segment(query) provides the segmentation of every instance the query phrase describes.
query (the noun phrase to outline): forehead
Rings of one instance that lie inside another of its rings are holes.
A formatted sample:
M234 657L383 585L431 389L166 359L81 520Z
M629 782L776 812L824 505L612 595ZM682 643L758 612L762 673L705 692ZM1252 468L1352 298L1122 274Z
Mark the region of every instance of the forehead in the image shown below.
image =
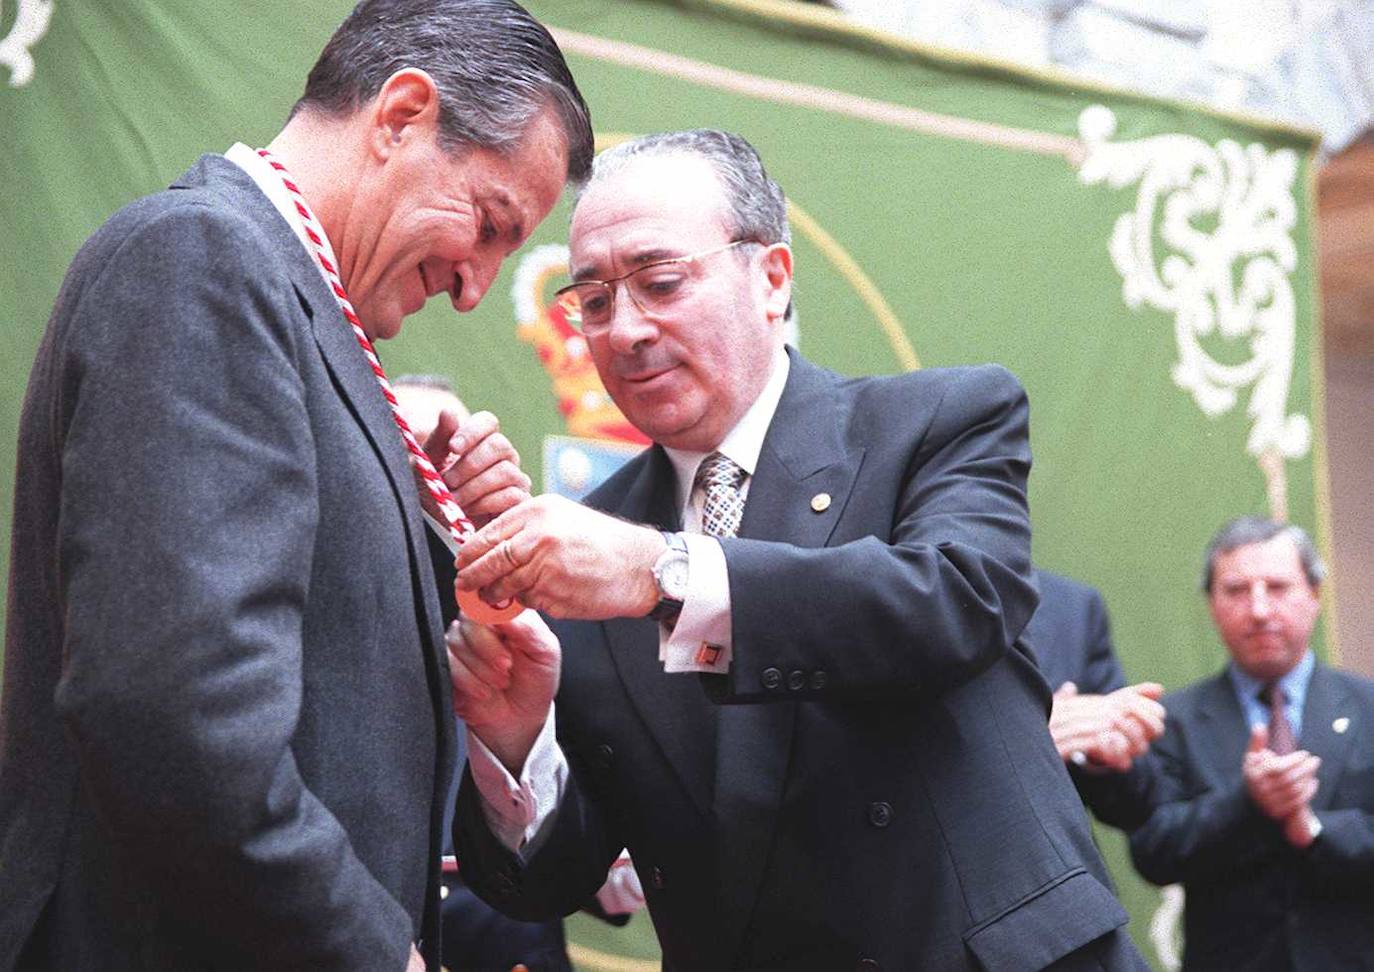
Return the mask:
M574 268L600 268L616 260L631 262L654 249L683 253L725 241L728 227L724 192L710 164L697 156L676 154L635 158L590 185L579 200L571 226L570 243Z
M1245 582L1261 579L1305 579L1298 550L1295 542L1291 536L1281 534L1266 541L1244 545L1217 556L1215 567L1215 579L1220 582Z
M461 148L445 154L447 165L437 175L441 194L465 186L481 201L522 222L523 233L527 234L544 218L556 203L564 188L567 163L566 139L556 121L546 112L532 120L514 151L507 155L487 148Z

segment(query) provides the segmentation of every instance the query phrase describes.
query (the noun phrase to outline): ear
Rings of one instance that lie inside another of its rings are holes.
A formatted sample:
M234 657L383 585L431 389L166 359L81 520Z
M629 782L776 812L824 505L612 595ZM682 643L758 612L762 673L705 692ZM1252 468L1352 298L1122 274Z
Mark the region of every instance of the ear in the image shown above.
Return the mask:
M764 295L766 312L770 325L781 321L790 302L792 289L793 258L789 245L782 243L777 243L768 247L762 257L762 267L764 271L765 291Z
M372 101L370 120L372 135L370 142L374 152L382 159L388 158L400 147L418 138L433 139L437 131L439 116L439 95L433 78L422 69L408 68L399 71L388 78Z

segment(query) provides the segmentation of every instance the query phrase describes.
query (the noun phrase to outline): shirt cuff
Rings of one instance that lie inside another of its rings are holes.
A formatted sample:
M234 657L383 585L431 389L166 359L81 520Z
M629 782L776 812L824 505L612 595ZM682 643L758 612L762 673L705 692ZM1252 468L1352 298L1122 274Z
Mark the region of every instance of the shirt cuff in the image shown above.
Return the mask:
M627 851L622 850L617 860L613 862L609 870L606 881L596 894L596 900L607 915L621 915L630 914L645 908L646 901L640 881Z
M532 851L545 825L552 817L565 791L568 773L566 757L556 741L554 708L551 703L548 716L526 759L519 780L515 779L489 749L471 730L467 730L469 767L480 796L484 817L491 831L506 848L514 852Z
M666 673L685 673L690 672L720 674L728 672L732 654L731 605L727 566L723 550L717 538L688 533L683 534L689 557L688 590L679 616L672 630L660 624L660 657Z

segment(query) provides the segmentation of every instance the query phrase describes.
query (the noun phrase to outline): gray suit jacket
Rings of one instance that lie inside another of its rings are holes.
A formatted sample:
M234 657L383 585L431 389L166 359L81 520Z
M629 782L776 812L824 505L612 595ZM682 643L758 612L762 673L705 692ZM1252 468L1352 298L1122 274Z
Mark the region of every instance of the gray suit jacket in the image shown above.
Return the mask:
M1250 731L1225 672L1166 696L1167 730L1150 752L1158 764L1159 803L1147 822L1131 836L1131 854L1142 875L1158 884L1183 883L1186 890L1184 968L1199 970L1374 970L1374 722L1374 681L1318 664L1313 673L1304 706L1299 747L1321 757L1318 792L1311 805L1325 829L1309 848L1300 852L1286 841L1278 824L1263 815L1248 797L1240 768Z
M0 756L0 968L122 969L225 968L402 969L412 939L437 959L439 831L454 743L439 606L411 473L387 406L329 290L289 228L243 171L220 156L206 156L168 191L138 201L112 217L79 252L65 280L32 373L20 428Z
M573 772L545 842L527 859L508 854L488 833L470 779L460 794L454 833L469 883L496 906L523 918L568 910L595 887L621 845L629 848L642 879L668 970L1039 969L1063 958L1066 968L1130 968L1136 961L1089 834L1088 821L1046 731L1049 694L1033 663L1014 643L1034 607L1024 486L1029 463L1024 395L1012 376L995 368L937 370L887 378L844 380L796 357L752 480L738 539L723 541L731 589L734 656L728 676L665 675L657 658L657 625L645 618L556 624L565 651L556 722ZM655 446L610 479L590 501L633 520L678 529L671 463ZM810 500L824 491L832 501L817 513Z

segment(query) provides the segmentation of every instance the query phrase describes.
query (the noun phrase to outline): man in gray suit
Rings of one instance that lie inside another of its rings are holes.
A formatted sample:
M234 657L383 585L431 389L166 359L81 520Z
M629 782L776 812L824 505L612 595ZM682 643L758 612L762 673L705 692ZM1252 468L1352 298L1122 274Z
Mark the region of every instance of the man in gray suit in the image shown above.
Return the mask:
M335 292L345 290L367 339L387 339L430 297L443 292L460 312L476 306L507 256L588 168L592 142L586 109L552 37L519 7L504 0L365 0L331 38L286 126L269 146L292 180L244 145L200 160L173 187L119 211L83 247L70 268L38 354L21 418L0 747L0 969L400 969L438 966L440 828L454 744L439 590L402 437ZM462 453L446 477L479 522L524 496L528 484L509 445L490 422L448 430L430 445L434 460Z
M495 597L515 595L557 617L557 641L531 617L491 630L464 624L452 638L454 683L470 732L469 768L455 812L455 842L469 884L499 908L525 919L568 910L595 887L621 846L630 849L669 970L1055 970L1140 968L1069 778L1045 728L1051 694L1017 638L1033 611L1025 480L1029 465L1026 397L1012 375L997 367L937 369L895 376L843 379L782 346L793 278L784 197L749 144L725 132L697 131L640 138L603 154L574 214L570 241L573 284L563 292L604 384L628 419L655 442L579 505L557 497L534 498L492 520L460 553L460 583Z

